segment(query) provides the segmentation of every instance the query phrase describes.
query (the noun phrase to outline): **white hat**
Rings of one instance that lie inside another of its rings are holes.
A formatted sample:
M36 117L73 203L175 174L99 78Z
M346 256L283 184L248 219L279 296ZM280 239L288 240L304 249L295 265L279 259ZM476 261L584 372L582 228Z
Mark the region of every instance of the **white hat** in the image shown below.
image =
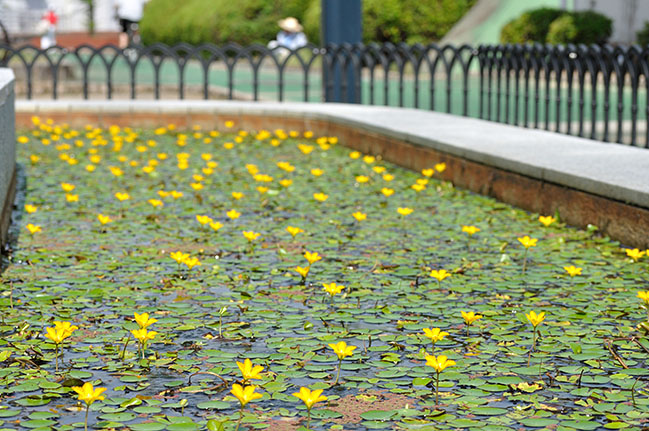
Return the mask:
M296 18L292 17L288 17L278 21L278 25L282 30L293 33L300 32L304 29Z

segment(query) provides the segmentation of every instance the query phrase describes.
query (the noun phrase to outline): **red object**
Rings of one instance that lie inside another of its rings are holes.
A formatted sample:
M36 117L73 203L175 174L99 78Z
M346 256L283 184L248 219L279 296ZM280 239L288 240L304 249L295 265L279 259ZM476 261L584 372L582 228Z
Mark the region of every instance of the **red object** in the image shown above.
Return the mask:
M56 25L58 20L58 16L56 14L53 10L50 10L45 14L44 19L46 20L52 25Z

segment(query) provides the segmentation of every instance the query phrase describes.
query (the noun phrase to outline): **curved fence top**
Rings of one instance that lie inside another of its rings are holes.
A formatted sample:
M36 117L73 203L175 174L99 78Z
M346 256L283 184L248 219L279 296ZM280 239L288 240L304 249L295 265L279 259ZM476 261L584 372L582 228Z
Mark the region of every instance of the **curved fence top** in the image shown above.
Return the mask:
M348 44L320 46L310 45L294 50L256 45L244 46L231 43L220 46L210 44L169 46L162 44L121 49L113 45L98 47L83 45L71 50L56 46L43 50L33 46L13 47L0 44L0 66L9 66L17 73L17 96L26 99L72 97L87 99L138 98L184 98L298 101L330 101L412 107L446 112L526 127L538 128L595 139L646 147L649 141L647 94L649 90L649 49L636 46L629 47L570 45L464 45Z

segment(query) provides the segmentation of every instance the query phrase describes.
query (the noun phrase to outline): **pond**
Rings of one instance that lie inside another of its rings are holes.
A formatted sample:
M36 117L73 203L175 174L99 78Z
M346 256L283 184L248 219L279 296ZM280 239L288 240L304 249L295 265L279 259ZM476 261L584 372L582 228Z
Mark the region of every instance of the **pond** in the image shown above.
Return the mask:
M336 138L285 130L246 132L231 123L181 130L170 124L151 131L89 125L79 130L34 117L34 128L18 133L19 160L24 173L13 232L15 240L1 277L0 315L0 430L21 428L66 430L83 428L86 408L72 388L88 383L107 390L89 407L89 428L144 430L325 429L485 429L645 429L649 420L647 305L646 257L599 235L595 225L584 231L564 226L556 215L545 219L435 179L445 167L441 162L418 174L342 147ZM252 385L261 397L244 405L232 394L233 384ZM295 395L302 387L318 390L328 399L315 403L310 410ZM76 326L57 342L46 336L57 320ZM238 365L247 359L264 370L244 381ZM337 356L332 347L341 341L354 348ZM135 321L134 314L148 313L152 322ZM144 325L143 346L132 334Z

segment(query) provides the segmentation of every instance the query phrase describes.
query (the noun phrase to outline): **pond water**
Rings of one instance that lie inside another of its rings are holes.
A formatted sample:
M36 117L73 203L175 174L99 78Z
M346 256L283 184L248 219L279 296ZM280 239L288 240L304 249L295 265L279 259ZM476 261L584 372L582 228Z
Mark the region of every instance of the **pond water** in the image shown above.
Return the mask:
M23 175L11 254L5 260L0 300L0 429L83 429L84 409L71 387L87 383L106 388L105 399L90 406L89 427L109 429L152 430L236 429L240 403L229 391L243 379L236 363L247 358L264 369L253 383L262 397L245 406L239 429L295 430L307 427L307 410L293 394L303 386L322 390L327 398L311 410L311 429L485 429L645 429L649 418L648 375L649 342L639 324L647 321L647 309L637 294L647 289L646 256L634 262L620 245L599 235L595 227L585 231L564 226L559 219L544 227L539 217L436 180L441 164L422 174L344 149L334 137L306 137L287 131L248 133L216 123L213 130L178 130L167 125L156 130L102 129L91 126L77 130L43 120L19 134L19 156ZM158 332L140 357L131 330L138 329L133 313L148 313L158 321L147 329ZM68 321L79 327L62 344L58 373L54 345L44 334L54 321ZM456 363L439 373L439 399L436 404L436 371L427 364L426 355L445 355ZM342 361L339 384L334 385L339 361L329 345L342 341L357 348ZM294 268L307 266L306 251L320 254L304 280ZM180 251L198 259L200 266L177 263L169 254ZM422 329L439 328L449 334L434 345ZM545 312L533 345L534 329L525 314ZM323 282L345 285L333 298L323 290ZM468 327L460 312L476 312L483 316ZM518 239L526 235L539 241L526 251ZM442 268L452 275L438 283L430 274ZM583 270L572 278L563 267L573 265ZM462 230L463 225L481 229L471 236ZM293 237L286 229L289 225L303 229ZM261 233L250 242L242 231ZM108 215L111 221L102 225L97 215ZM232 208L241 214L235 220L227 215ZM397 208L412 208L412 213L402 216ZM352 216L357 211L367 215L363 221ZM195 216L210 216L203 226ZM26 225L42 228L31 235Z

